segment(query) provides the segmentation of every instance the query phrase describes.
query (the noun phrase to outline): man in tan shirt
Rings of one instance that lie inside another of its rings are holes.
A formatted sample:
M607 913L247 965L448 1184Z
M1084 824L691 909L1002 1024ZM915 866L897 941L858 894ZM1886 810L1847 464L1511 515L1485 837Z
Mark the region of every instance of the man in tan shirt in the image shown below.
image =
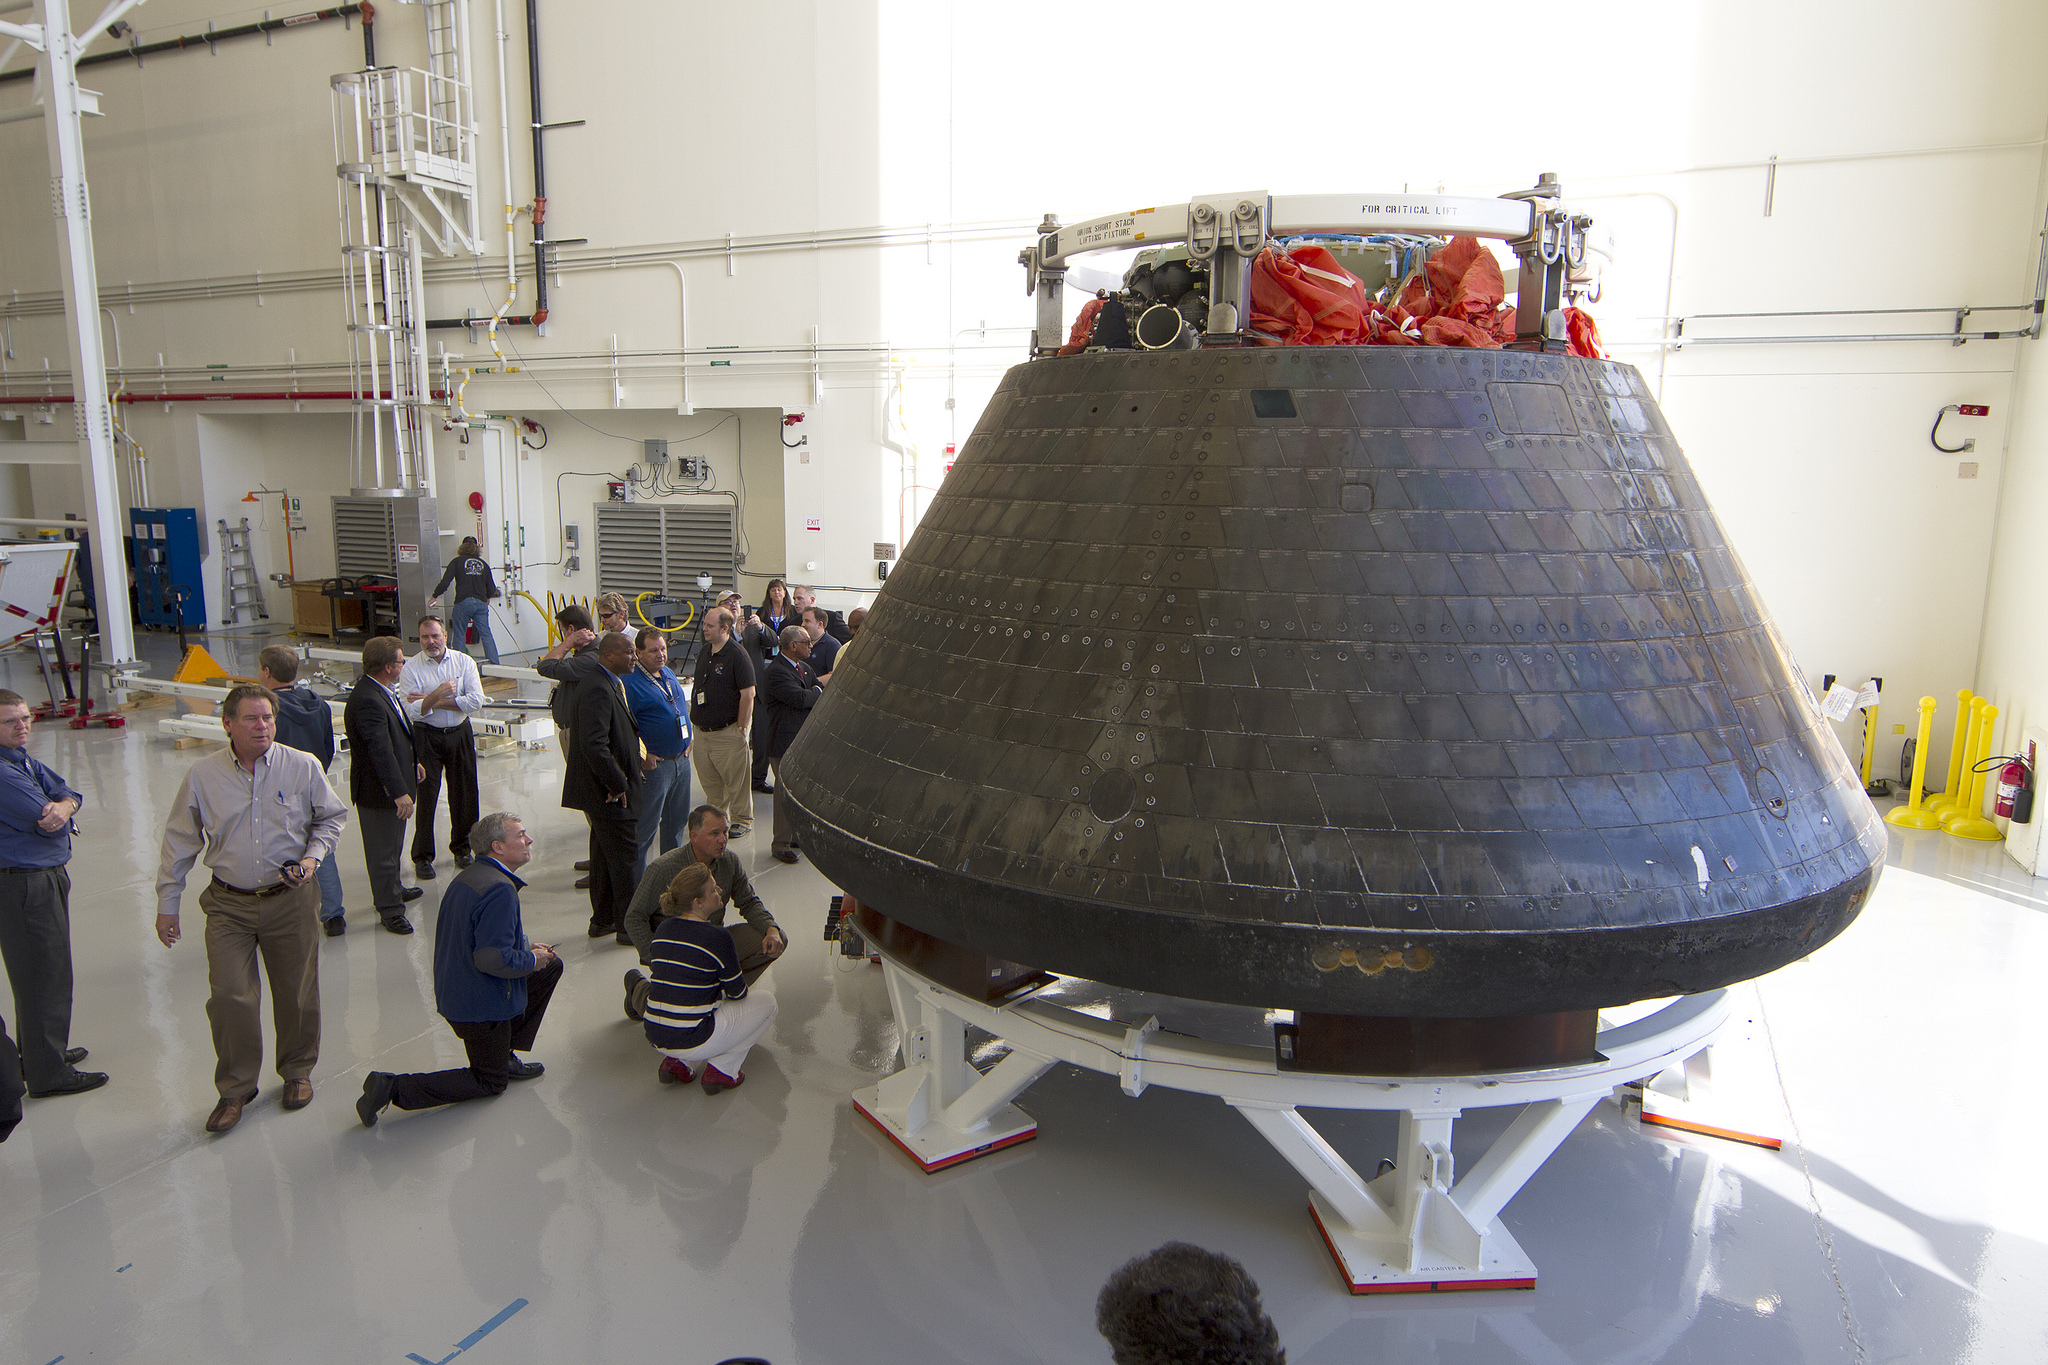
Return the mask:
M243 684L230 690L221 707L230 749L201 759L186 773L172 804L164 832L158 883L157 935L168 949L181 940L180 901L193 862L202 861L213 877L200 894L211 992L207 1007L217 1059L216 1085L220 1098L204 1127L214 1134L231 1130L257 1091L263 1051L257 954L269 979L278 1031L276 1069L285 1082L281 1105L290 1111L302 1108L314 1098L310 1075L317 1061L320 1035L316 870L332 851L346 821L347 809L312 756L274 741L276 700L268 688Z

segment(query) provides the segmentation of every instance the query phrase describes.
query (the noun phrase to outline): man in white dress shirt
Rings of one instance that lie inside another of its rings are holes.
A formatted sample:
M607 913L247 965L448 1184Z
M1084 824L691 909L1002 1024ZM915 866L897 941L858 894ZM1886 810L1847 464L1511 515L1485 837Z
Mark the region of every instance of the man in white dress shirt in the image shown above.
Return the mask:
M420 619L417 631L422 650L404 662L398 688L416 722L414 729L415 758L423 771L410 853L418 880L434 879L436 807L445 772L451 826L450 847L457 869L467 868L473 860L468 838L479 813L475 741L469 716L481 708L485 699L478 667L468 652L449 649L445 626L438 617L427 616Z

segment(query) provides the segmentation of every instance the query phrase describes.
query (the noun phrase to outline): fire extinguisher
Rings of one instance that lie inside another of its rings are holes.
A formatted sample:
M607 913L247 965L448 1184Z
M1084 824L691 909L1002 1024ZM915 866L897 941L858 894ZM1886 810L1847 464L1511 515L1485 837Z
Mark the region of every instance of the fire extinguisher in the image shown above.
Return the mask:
M1999 771L1996 788L1995 813L2016 823L2030 822L2033 799L2031 767L2024 758L2015 755L2002 758L2003 765Z

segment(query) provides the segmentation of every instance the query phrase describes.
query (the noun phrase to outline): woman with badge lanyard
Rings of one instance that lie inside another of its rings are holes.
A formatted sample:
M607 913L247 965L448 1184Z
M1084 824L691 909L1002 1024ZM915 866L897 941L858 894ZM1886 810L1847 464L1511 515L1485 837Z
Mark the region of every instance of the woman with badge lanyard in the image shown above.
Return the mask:
M764 594L764 600L758 611L748 613L741 638L752 659L757 679L765 676L766 665L778 652L778 639L784 626L796 623L797 616L783 579L770 579ZM752 785L754 791L766 794L774 790L769 783L769 762L766 752L764 721L766 709L756 706L750 739L753 757Z

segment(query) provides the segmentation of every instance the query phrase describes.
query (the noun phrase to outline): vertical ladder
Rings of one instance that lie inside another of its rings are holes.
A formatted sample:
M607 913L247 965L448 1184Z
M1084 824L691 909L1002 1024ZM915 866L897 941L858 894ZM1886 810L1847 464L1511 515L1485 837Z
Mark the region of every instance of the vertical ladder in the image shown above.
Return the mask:
M254 565L248 521L244 515L238 528L230 528L224 518L217 521L222 551L225 613L222 625L236 626L241 610L254 611L253 619L268 620L268 615L260 579Z
M479 212L476 200L476 125L469 75L468 0L420 0L426 19L427 67L370 67L331 78L346 291L352 397L352 488L422 490L430 483L432 386L429 374L422 255L479 254Z

